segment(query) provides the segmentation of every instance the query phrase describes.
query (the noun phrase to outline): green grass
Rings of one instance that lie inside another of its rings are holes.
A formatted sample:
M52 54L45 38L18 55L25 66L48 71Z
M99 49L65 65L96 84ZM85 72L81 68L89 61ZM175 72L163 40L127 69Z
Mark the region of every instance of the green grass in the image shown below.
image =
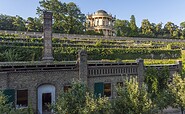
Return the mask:
M158 64L175 64L177 60L182 60L180 59L144 59L144 63L145 65Z

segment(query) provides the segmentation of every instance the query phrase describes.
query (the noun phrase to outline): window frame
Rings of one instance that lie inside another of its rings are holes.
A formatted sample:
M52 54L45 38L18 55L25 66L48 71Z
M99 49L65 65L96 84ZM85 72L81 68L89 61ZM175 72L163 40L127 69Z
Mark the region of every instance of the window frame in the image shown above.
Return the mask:
M68 85L64 85L63 88L64 93L69 92L69 91L72 87L69 83ZM67 87L66 89L64 88Z
M104 82L103 85L104 83L103 95L110 98L112 97L112 83L110 82ZM110 84L110 96L105 95L105 86L106 84Z
M16 91L16 107L19 108L25 108L23 107L27 108L28 107L29 99L28 101L28 96L29 94L28 89L20 89ZM23 94L22 92L24 91L26 91L26 93L24 93L26 96L23 97L22 94ZM21 98L18 97L22 97L24 98L22 99L26 98L25 100L20 100ZM19 103L21 102L26 102L23 104ZM22 91L21 94L20 91Z
M112 91L113 87L112 89L112 83L110 82L94 82L94 92L95 96L97 96L98 97L100 93L102 98L103 97L105 96L106 97L112 98L113 93L112 95L113 89ZM106 94L105 91L105 86L106 84L110 84L110 96L104 95ZM98 88L101 88L99 91ZM99 86L99 87L97 86L98 84ZM101 85L102 86L100 86L100 85ZM96 93L97 92L99 93Z

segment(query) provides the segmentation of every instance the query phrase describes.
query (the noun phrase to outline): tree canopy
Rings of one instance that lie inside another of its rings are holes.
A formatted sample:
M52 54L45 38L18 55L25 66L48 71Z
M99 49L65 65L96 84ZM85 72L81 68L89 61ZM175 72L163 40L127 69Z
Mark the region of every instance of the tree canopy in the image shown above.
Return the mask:
M42 22L43 24L43 10L48 10L53 12L53 32L57 33L78 34L82 34L99 35L98 33L90 31L90 32L86 31L85 27L86 25L85 21L86 19L85 14L81 11L79 6L73 2L66 3L58 0L42 0L40 1L39 2L40 6L36 8L36 13L37 13L39 17L28 17L27 19L23 19L22 17L17 15L15 16L10 16L1 14L0 17L0 30L6 30L23 31L42 32L43 27ZM120 19L116 19L115 23L114 24L114 28L117 36L132 37L149 37L164 38L168 38L185 39L185 21L181 22L179 26L174 24L173 22L161 23L155 23L151 22L147 19L143 19L140 27L137 26L136 21L137 20L134 15L131 15L130 20Z
M51 1L41 0L43 1L39 1L40 5L40 7L37 7L37 14L39 14L39 16L43 16L42 15L43 10L48 10L53 12L53 31L56 32L72 34L78 34L83 33L84 27L85 18L85 14L83 14L80 10L80 9L76 4L72 2L68 3L63 3L57 0L49 0Z

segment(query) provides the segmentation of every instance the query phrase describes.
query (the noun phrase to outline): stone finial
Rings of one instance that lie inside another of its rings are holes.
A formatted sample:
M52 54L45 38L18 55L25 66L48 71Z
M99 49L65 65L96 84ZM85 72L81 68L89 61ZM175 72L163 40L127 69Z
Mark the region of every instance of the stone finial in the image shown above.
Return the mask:
M43 56L42 60L46 62L52 62L54 58L53 59L52 48L52 12L48 11L44 11L43 13L44 17L43 16L44 20L43 30L44 32L44 40L43 38L44 42L44 45Z
M78 60L83 62L87 62L87 52L84 50L80 50L78 53ZM84 61L84 59L85 59L85 60Z

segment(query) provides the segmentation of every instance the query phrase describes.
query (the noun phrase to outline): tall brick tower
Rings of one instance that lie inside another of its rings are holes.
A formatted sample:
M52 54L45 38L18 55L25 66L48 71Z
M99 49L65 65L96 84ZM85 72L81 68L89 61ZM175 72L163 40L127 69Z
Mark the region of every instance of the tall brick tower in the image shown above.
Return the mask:
M43 27L44 35L44 47L42 60L48 62L52 62L54 58L53 59L52 48L52 12L48 11L45 11L43 12L44 16L44 23Z

